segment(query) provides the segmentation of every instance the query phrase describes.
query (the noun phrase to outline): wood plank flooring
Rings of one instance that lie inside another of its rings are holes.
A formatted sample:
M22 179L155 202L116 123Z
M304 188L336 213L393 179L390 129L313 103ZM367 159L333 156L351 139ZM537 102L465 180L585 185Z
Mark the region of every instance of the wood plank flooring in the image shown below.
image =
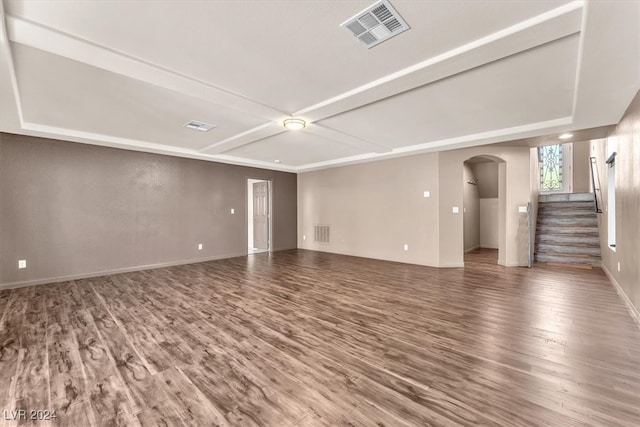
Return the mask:
M640 426L640 330L601 270L569 270L544 266L531 269L497 267L495 252L483 251L466 256L466 269L438 269L300 250L273 253L4 291L0 291L0 412L0 426L32 425L45 426L438 426L442 425L565 426ZM48 421L11 420L10 412L17 410L56 410L57 419Z

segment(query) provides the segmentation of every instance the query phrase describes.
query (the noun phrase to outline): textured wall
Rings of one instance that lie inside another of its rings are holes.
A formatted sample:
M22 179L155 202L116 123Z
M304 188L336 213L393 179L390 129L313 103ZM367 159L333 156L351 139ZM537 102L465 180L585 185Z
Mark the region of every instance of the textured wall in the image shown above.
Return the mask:
M599 218L603 267L613 276L637 310L640 310L640 265L638 261L640 252L640 91L635 97L622 119L606 140L593 141L591 145L592 155L596 157L603 196L604 205L605 209L607 205L608 171L605 162L607 158L607 145L616 141L616 176L615 180L616 196L616 250L614 251L608 247L608 233L607 226L609 213L605 211ZM618 263L620 263L620 272L618 272Z
M246 204L247 178L273 179L273 250L296 248L296 176L292 174L202 161L9 134L0 134L0 286L80 275L86 275L161 264L188 262L247 254ZM28 269L17 270L17 259L26 259ZM197 251L197 243L204 243L203 251Z

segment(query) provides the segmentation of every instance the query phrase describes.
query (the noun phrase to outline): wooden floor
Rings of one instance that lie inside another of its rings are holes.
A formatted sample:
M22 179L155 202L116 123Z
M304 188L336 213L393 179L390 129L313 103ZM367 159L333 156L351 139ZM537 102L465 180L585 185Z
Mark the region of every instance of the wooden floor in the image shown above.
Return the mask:
M32 425L105 426L415 426L442 425L565 426L640 426L640 329L601 270L565 270L557 268L506 268L495 265L495 251L468 255L466 269L438 269L313 252L294 250L0 292L0 409L1 425L13 425L11 410L56 410L56 422L38 421Z

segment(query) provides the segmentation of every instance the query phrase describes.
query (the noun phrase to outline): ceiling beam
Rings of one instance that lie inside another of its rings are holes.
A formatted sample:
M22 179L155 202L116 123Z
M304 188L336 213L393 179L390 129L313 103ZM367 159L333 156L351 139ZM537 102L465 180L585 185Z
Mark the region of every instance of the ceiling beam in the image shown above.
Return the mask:
M295 112L294 116L303 116L313 121L318 121L389 97L472 69L580 32L582 23L582 11L583 1L574 1L565 5L436 56L336 96Z
M216 104L246 114L269 120L278 120L289 115L287 113L199 80L145 61L139 58L115 51L91 42L8 14L6 19L8 36L11 41L45 51L115 73Z
M360 138L317 123L313 123L306 127L304 131L335 142L344 144L365 152L382 153L386 153L391 151L391 148L384 145Z
M212 154L217 154L226 152L243 146L281 133L287 131L279 122L271 121L238 134L221 141L209 145L199 150L200 152Z

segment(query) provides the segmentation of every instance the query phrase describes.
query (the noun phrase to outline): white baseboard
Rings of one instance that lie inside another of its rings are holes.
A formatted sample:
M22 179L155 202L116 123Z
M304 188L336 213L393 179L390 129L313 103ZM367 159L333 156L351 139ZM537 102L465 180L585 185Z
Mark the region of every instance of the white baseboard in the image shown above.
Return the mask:
M213 257L169 262L122 268L96 272L39 279L24 281L13 282L0 284L0 290L20 288L24 287L83 279L130 272L161 268L205 262L243 256L247 256L247 252L240 252L221 255Z
M640 311L634 305L626 294L623 289L611 273L602 262L600 267L601 267L604 272L614 286L618 294L623 300L631 316L640 327Z
M482 246L479 245L475 246L469 249L467 249L463 252L466 254L472 252L481 248L481 247Z

